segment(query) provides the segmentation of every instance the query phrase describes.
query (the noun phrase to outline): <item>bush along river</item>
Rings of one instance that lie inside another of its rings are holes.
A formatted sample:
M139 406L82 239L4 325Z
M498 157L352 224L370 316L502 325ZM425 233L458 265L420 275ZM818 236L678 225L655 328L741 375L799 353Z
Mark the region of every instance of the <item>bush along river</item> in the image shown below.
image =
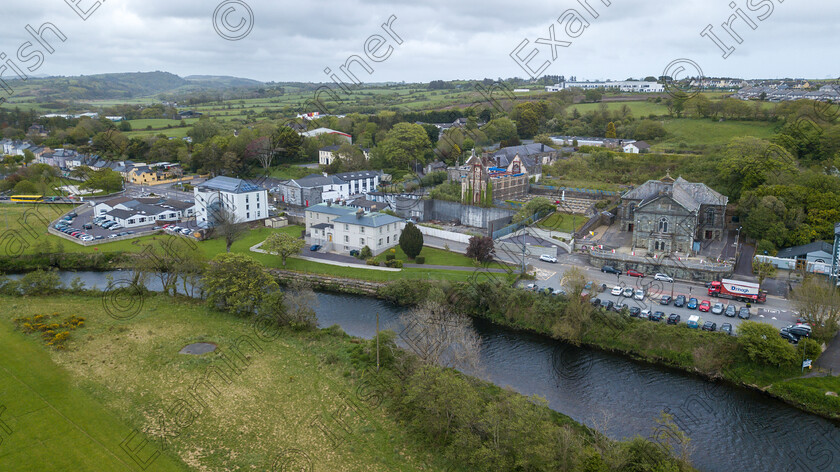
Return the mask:
M527 395L539 395L545 398L551 408L616 439L628 438L638 435L650 439L657 425L655 421L663 411L673 415L674 421L691 439L693 465L703 471L796 471L811 472L840 470L840 426L825 419L809 414L759 393L719 383L712 383L678 371L636 362L620 356L574 346L544 337L503 328L482 320L473 320L473 327L481 339L480 363L474 371L466 373ZM389 329L398 333L403 329L401 316L408 310L378 299L358 296L318 293L316 310L320 327L338 325L350 335L369 339L375 336L377 313L381 330ZM131 272L60 272L61 280L68 285L76 276L90 288L105 289L111 280L125 280ZM150 290L161 290L160 282L152 278L147 282Z

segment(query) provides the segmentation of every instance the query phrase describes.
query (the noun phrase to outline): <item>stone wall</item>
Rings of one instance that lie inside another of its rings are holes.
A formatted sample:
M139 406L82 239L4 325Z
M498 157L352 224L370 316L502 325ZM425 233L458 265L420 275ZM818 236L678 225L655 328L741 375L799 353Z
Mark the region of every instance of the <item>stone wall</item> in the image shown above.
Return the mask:
M282 286L293 280L298 281L304 281L307 285L316 290L318 290L372 296L376 297L380 288L387 284L383 282L377 282L346 278L317 274L312 274L276 269L272 269L268 271L275 277Z

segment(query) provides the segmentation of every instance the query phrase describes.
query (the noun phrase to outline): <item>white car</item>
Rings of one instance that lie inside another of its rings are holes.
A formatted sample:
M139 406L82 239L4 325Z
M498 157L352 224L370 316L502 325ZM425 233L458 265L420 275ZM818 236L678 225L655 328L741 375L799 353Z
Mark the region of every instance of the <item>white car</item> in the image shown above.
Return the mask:
M557 258L546 254L543 254L538 258L542 261L552 263L557 263Z
M611 295L615 295L616 296L621 295L623 290L621 286L615 286L611 291Z
M181 230L181 234L186 235L190 235L192 234L192 230L186 228Z
M645 296L645 294L644 290L640 289L637 289L633 298L636 300L644 300Z
M674 283L674 279L666 274L662 273L659 273L655 274L654 279L658 281L670 282Z
M644 319L648 319L649 318L652 311L649 309L645 309L640 312L639 317L640 318Z
M94 240L94 237L89 235L86 235L79 238L82 241L88 242Z
M628 287L623 290L622 295L627 298L629 298L633 297L634 293L634 290L630 287Z

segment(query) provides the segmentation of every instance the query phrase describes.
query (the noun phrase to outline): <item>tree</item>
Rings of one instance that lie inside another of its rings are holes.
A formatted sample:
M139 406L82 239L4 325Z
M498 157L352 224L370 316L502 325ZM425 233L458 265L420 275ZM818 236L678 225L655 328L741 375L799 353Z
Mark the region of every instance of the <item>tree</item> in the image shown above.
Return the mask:
M262 249L281 258L283 266L285 269L287 257L300 253L305 244L304 240L293 237L285 233L280 232L276 232L269 235L262 245Z
M483 130L488 138L492 142L498 142L518 138L516 124L510 119L506 117L502 117L491 120L484 126Z
M296 330L311 330L317 328L317 315L315 309L318 304L317 298L311 287L301 280L294 280L286 286L282 303L283 307L284 322Z
M240 223L234 211L230 210L221 202L216 202L208 217L212 233L214 237L222 237L226 243L226 252L230 252L232 244L243 237L247 231L246 227Z
M615 138L617 137L615 124L614 122L609 122L606 129L605 136L607 138Z
M758 277L759 285L763 284L764 280L769 277L770 278L774 278L777 273L777 269L772 263L768 262L760 262L756 260L753 260L753 270L754 274Z
M419 125L402 122L396 124L387 134L384 140L375 147L373 157L376 167L386 167L406 169L416 163L425 164L427 154L431 153L431 143L425 129Z
M526 109L521 112L516 123L518 136L522 138L530 138L539 132L539 118L536 112L531 109Z
M537 214L541 217L546 216L556 210L556 206L552 201L545 197L536 197L531 200L514 215L513 222L516 223L523 221Z
M752 361L780 367L792 365L796 360L796 350L787 341L780 337L776 328L772 325L750 321L745 321L739 325L737 329L738 335L737 339L739 347L743 349Z
M466 250L466 256L471 258L481 263L489 262L493 260L494 252L494 242L492 238L488 236L472 236L469 240L468 246Z
M468 316L450 310L448 306L434 300L427 299L420 305L405 313L400 319L407 328L399 335L404 339L411 339L410 346L423 364L463 369L477 368L480 361L480 338L473 328L471 320Z
M400 247L407 256L408 258L413 260L422 250L424 242L423 235L422 233L412 222L407 223L400 236L399 241Z
M641 120L636 126L634 133L634 139L652 141L666 136L667 132L662 124L656 121L650 120Z
M79 186L80 189L96 189L101 190L107 193L119 192L123 187L123 180L120 174L108 168L107 168L96 171L93 171L89 174L88 179Z
M801 317L805 319L812 325L815 337L829 341L837 330L840 319L840 291L820 275L807 275L801 284L793 292L792 299Z
M28 180L22 180L16 184L13 191L15 194L22 195L32 195L37 193L37 190L35 184Z
M603 91L599 89L588 89L585 93L585 97L586 101L591 102L600 102L603 96Z
M245 255L235 253L233 254L218 254L209 262L208 267L202 280L202 284L207 296L206 300L209 305L215 308L231 312L240 316L245 316L253 313L255 308L260 306L265 296L270 293L279 289L277 282L264 268L259 262Z
M723 156L718 165L718 170L721 180L729 184L730 194L733 198L739 197L742 191L753 189L768 182L768 180L783 173L791 173L796 172L795 160L789 152L781 147L759 138L746 136L733 138L727 146Z

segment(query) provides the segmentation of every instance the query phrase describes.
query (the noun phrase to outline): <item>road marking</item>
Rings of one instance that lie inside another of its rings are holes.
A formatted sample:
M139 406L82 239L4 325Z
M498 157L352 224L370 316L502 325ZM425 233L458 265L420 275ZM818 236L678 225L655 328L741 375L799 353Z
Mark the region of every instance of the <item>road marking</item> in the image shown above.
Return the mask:
M759 314L759 317L764 318L765 316L761 314Z
M775 317L770 318L773 320L777 320L777 318Z

